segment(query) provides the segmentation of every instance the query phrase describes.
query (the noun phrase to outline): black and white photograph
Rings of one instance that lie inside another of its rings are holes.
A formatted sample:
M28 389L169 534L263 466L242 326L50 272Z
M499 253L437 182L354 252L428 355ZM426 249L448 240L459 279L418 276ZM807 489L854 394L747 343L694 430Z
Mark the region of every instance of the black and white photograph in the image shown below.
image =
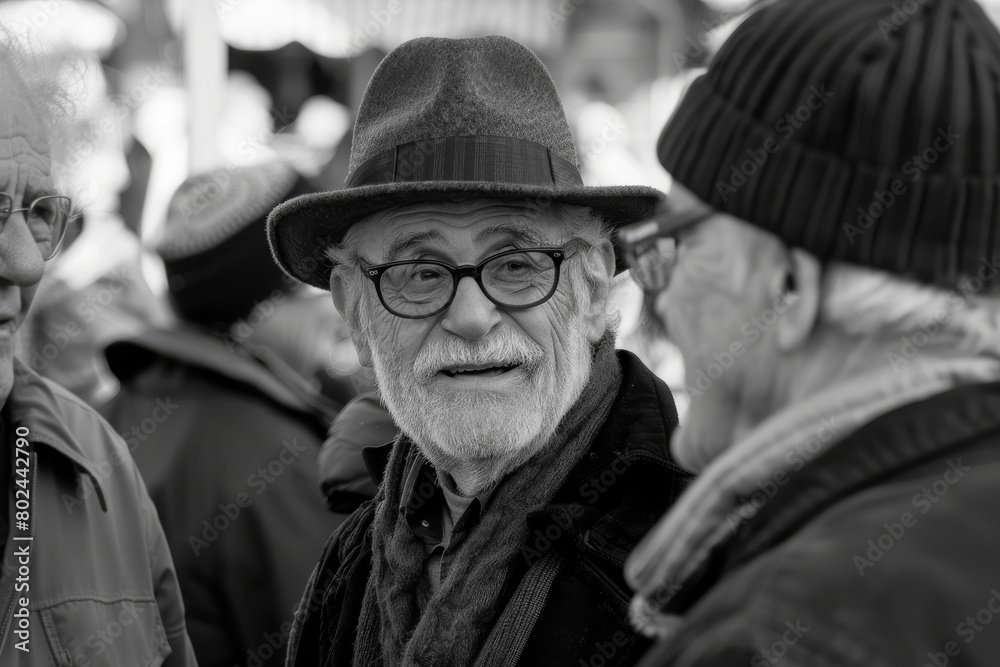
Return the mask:
M997 667L1000 663L1000 0L0 0L0 667Z

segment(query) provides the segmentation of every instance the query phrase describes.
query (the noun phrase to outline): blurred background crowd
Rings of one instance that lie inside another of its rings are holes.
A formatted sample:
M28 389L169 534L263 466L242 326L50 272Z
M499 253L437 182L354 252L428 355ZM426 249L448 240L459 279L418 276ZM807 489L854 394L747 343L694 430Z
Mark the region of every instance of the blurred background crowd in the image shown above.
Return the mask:
M56 167L82 216L48 270L30 322L22 331L23 357L37 370L99 407L115 395L119 384L100 351L110 342L171 321L164 269L153 249L168 216L169 200L187 177L217 169L220 188L252 166L275 161L289 162L313 191L344 187L352 119L369 77L387 51L415 36L461 37L500 33L524 44L540 55L555 79L577 139L584 180L589 185L644 184L669 190L669 178L655 159L655 139L689 79L709 58L753 0L299 0L279 3L262 0L185 1L181 0L13 0L0 3L0 23L29 43L35 55L52 61L69 83L71 116ZM327 334L302 343L314 346L308 375L318 382L342 381L360 371L348 337L326 298L302 313L320 323ZM683 390L682 366L670 345L635 335L642 328L641 293L623 276L621 345L639 353L675 388Z
M353 118L372 72L387 52L412 37L506 35L533 50L549 68L567 109L586 185L648 185L670 192L670 180L655 157L656 138L688 85L756 0L104 0L7 0L0 3L0 23L64 84L66 120L53 155L54 169L78 216L59 255L49 263L28 320L19 332L19 354L35 371L65 386L107 416L136 458L169 537L188 611L188 628L202 665L278 664L290 617L320 548L335 524L371 491L356 447L388 441L394 433L328 294L285 280L268 257L262 223L271 207L295 195L344 187ZM615 280L622 317L618 345L635 352L670 385L682 415L686 404L682 363L676 349L656 332L654 319L644 315L642 291L624 274ZM351 439L354 449L324 449L316 472L320 442ZM1000 0L983 1L990 15L1000 19ZM185 443L185 450L155 446L158 440ZM255 518L229 530L252 506ZM349 404L352 420L333 423Z

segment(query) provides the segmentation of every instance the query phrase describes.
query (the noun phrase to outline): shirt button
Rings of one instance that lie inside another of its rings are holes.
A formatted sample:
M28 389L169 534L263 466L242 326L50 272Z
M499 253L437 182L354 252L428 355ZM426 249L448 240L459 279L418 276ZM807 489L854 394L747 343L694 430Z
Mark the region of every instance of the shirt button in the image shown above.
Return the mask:
M421 523L422 526L426 528L427 527L429 527L429 521L427 520L422 520Z

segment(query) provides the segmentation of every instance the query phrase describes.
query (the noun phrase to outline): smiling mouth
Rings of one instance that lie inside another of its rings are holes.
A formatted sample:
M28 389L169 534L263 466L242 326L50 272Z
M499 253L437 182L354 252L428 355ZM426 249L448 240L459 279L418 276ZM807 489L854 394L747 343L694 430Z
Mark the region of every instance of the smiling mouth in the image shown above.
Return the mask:
M472 367L447 369L443 369L439 372L449 377L479 377L500 376L519 367L516 365L500 365L502 366Z

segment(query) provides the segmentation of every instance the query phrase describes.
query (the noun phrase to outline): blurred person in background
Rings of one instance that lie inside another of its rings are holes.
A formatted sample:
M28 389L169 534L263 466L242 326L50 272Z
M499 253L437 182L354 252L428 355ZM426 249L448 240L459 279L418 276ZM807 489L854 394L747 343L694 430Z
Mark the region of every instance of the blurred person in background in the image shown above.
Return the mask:
M630 557L625 573L637 592L633 605L636 626L663 638L641 665L996 665L999 653L997 570L1000 554L1000 164L997 124L1000 111L1000 34L973 0L892 3L881 0L779 0L765 4L738 27L703 77L694 83L659 140L660 161L693 198L656 223L667 244L659 254L636 253L633 264L661 290L655 308L685 358L691 401L687 419L672 435L672 455L699 477Z
M173 195L156 249L166 268L171 306L179 321L174 327L153 329L107 346L108 364L121 382L121 392L102 408L106 417L124 435L159 512L178 571L194 650L202 667L230 667L235 664L281 665L295 605L327 536L344 518L327 512L316 484L316 457L325 432L340 406L354 395L349 382L324 393L318 375L326 363L339 318L329 303L321 304L280 273L270 258L264 227L266 212L285 199L310 190L292 168L281 162L268 162L232 170L222 169L189 177Z
M65 133L68 137L67 156L58 166L65 176L81 215L68 235L60 254L48 267L23 330L24 357L34 371L60 384L97 408L117 391L117 382L105 365L102 350L109 340L134 335L146 327L166 324L168 312L146 282L139 266L144 252L137 233L145 187L140 171L131 172L126 161L126 145L132 142L130 117L134 104L127 95L113 95L108 75L115 80L114 71L102 65L95 52L72 50L61 61L61 78L66 81L74 106L72 125ZM161 68L141 78L143 95L170 83L169 73ZM74 33L64 25L50 36L72 42ZM63 12L79 11L80 5L66 6L55 15L64 20ZM52 44L39 35L48 50L65 48L62 43ZM81 19L81 30L97 30L89 21ZM122 207L124 195L129 207Z
M377 486L366 468L363 453L366 447L377 447L393 441L398 431L377 390L373 389L357 396L344 406L331 425L318 457L320 487L326 499L329 510L336 513L352 513L363 503L376 495Z
M5 30L0 33L0 300L0 340L0 432L4 446L1 455L0 538L3 566L0 576L0 664L11 667L60 664L115 665L163 664L171 667L197 664L185 628L184 609L172 560L155 509L121 438L86 403L56 384L41 378L14 354L15 334L25 318L49 259L57 252L72 217L70 200L61 194L53 178L52 138L59 118L71 105L65 91L59 89L47 65L33 59Z
M584 187L565 113L550 75L534 53L510 39L497 36L467 39L420 38L405 43L385 57L369 83L355 123L348 188L294 199L272 211L267 227L276 259L290 276L328 290L344 316L363 364L373 367L381 396L401 433L390 445L364 454L379 491L332 536L303 596L289 648L289 665L576 665L596 657L607 665L629 665L649 646L628 627L622 558L688 481L665 451L677 417L670 392L633 354L614 350L616 317L608 296L617 261L608 228L646 218L663 194L643 186Z

